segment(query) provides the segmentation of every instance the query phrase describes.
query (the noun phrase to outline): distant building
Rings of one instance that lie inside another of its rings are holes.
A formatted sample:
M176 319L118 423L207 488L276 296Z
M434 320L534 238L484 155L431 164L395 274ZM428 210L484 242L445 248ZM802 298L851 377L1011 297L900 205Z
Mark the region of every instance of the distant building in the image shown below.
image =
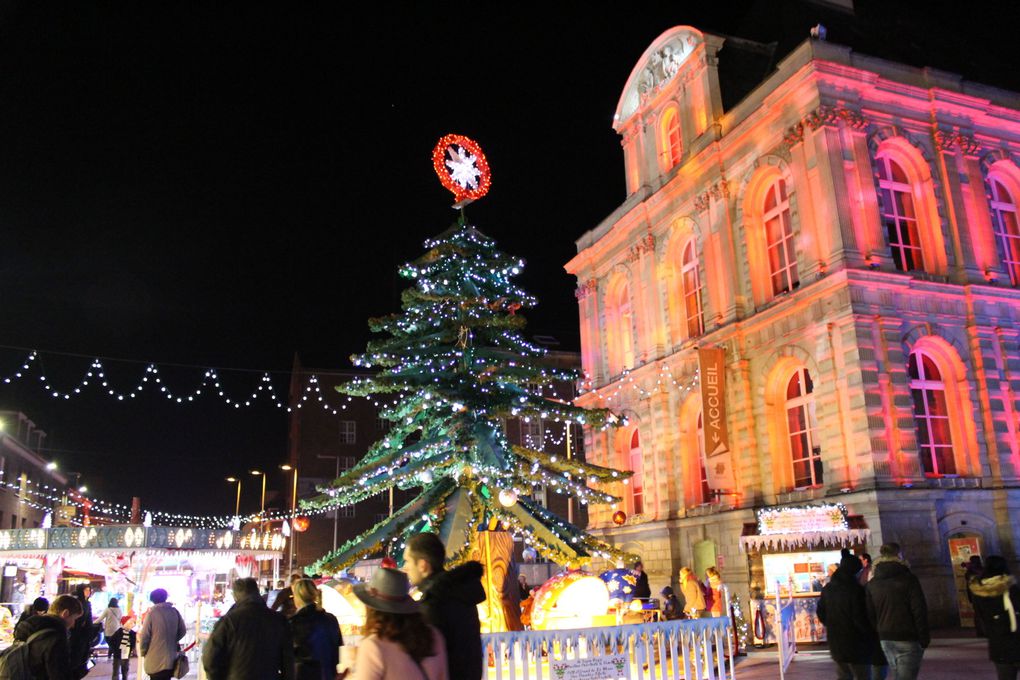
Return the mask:
M40 454L47 434L23 413L15 411L0 411L0 529L32 529L41 527L46 513L53 511L67 484L67 479L58 469L47 469L50 462ZM16 561L4 565L2 581L0 581L0 597L5 603L13 600L15 583L24 583L24 571Z
M586 434L590 462L633 469L634 478L612 489L625 497L619 508L594 507L589 527L643 557L655 590L676 580L678 568L717 566L742 600L780 585L807 595L845 545L875 555L881 542L899 541L923 585L935 625L969 620L959 564L967 555L999 553L1016 563L1020 538L1020 332L1020 95L964 80L954 74L887 61L819 40L804 41L753 87L722 90L750 71L740 65L754 59L754 45L677 26L655 40L636 64L620 98L613 126L622 137L627 198L608 218L581 237L567 271L577 276L583 365L591 381L580 403L612 407L628 417L626 428ZM704 349L718 349L728 447L705 441L710 411L702 400Z

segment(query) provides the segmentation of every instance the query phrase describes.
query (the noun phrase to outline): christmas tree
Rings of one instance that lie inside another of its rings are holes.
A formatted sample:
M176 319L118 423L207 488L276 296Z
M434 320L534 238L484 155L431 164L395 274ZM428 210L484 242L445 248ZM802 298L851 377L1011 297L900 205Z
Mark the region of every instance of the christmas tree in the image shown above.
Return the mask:
M356 503L392 488L420 488L420 493L396 513L309 567L310 572L330 573L386 549L398 555L404 537L420 531L436 531L448 547L448 560L452 565L464 559L477 531L498 525L521 536L541 554L564 566L579 567L595 555L618 560L622 555L583 530L569 524L527 497L538 484L575 497L582 503L613 503L620 500L588 485L624 480L630 473L561 458L508 442L501 428L503 418L539 418L603 429L616 420L607 410L588 410L543 396L543 387L553 382L578 380L578 372L551 367L544 359L546 349L526 341L521 332L526 322L520 311L535 306L536 300L512 282L525 263L498 251L495 242L467 223L462 216L459 222L438 237L426 242L427 253L400 269L400 275L414 283L402 293L402 313L369 320L371 330L389 336L370 342L365 353L351 357L356 366L377 368L379 373L337 387L342 394L361 396L396 395L396 401L379 414L393 425L382 439L373 444L362 460L303 506L320 510Z

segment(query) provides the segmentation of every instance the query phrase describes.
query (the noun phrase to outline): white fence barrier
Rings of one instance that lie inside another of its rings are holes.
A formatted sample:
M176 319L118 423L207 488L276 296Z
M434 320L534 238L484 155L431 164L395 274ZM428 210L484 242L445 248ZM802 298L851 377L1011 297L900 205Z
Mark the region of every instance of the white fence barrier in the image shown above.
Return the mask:
M728 617L684 620L585 629L507 632L483 635L483 659L488 665L484 677L498 680L681 680L733 680L731 623Z

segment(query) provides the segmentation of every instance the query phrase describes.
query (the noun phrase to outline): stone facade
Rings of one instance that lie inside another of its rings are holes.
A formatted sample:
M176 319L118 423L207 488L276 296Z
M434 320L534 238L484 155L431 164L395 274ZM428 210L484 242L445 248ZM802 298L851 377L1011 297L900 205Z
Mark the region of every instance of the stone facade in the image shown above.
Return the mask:
M739 537L759 507L838 500L871 529L870 552L886 541L899 541L925 586L935 625L953 623L958 617L948 538L978 535L985 554L999 553L1016 562L1020 536L1011 518L1020 502L1020 332L1020 277L1005 252L1002 222L1020 198L1020 96L929 69L908 68L825 42L807 41L778 64L777 70L731 110L722 111L717 70L725 40L683 26L666 32L649 47L625 88L615 122L624 150L628 198L612 215L577 241L578 253L565 267L577 277L583 366L589 380L579 404L610 407L627 416L626 428L585 435L589 461L621 467L640 460L640 500L632 485L616 484L623 506L590 509L590 527L643 557L655 590L675 581L679 566L716 561L742 599L756 581L754 561L741 551ZM718 498L706 494L700 476L698 346L725 349L727 422L737 486ZM686 57L648 89L640 78L678 40ZM1012 202L992 204L992 182L1010 193ZM629 514L622 527L610 519L617 508ZM790 430L796 416L803 415L805 435Z

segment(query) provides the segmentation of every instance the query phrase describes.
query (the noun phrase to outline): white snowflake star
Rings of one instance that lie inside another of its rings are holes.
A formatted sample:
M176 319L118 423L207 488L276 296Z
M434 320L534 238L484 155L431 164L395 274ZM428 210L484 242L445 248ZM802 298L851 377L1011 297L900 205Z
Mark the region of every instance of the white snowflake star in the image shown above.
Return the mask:
M451 159L445 160L445 165L449 168L451 176L454 182L467 189L472 189L476 188L478 179L482 173L475 167L476 157L472 155L461 147L455 146L451 146L447 149Z

